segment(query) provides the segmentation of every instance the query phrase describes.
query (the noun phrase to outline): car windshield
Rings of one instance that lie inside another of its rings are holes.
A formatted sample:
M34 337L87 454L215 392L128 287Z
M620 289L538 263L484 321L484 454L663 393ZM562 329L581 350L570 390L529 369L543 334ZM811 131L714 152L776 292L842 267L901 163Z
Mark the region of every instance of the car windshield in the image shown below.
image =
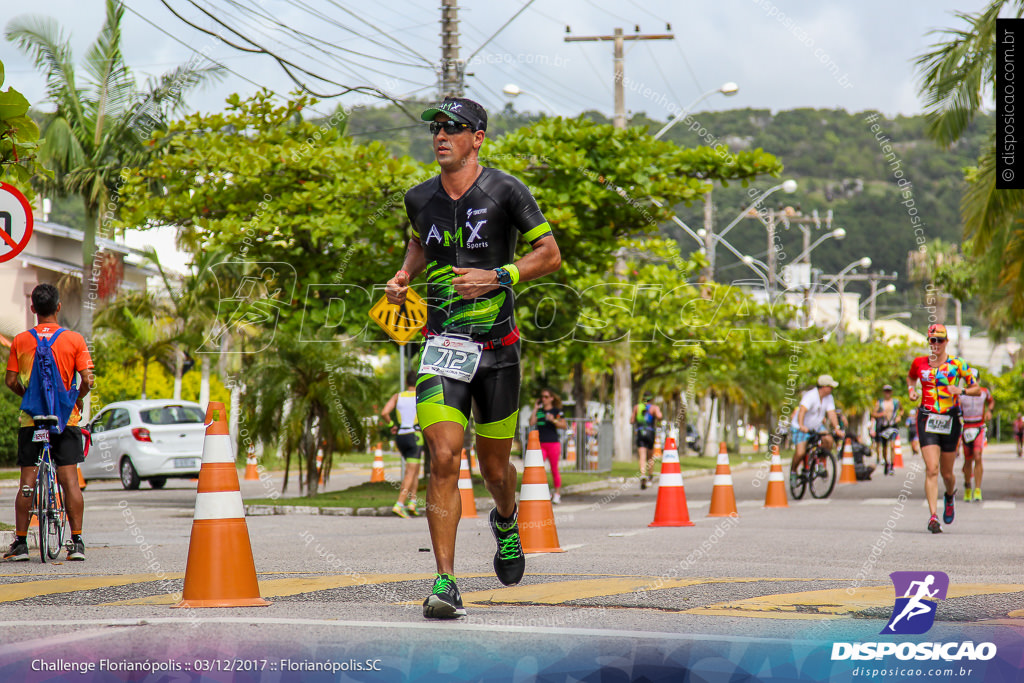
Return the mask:
M159 425L182 424L204 424L204 413L197 407L177 405L169 405L140 411L141 420L146 424Z

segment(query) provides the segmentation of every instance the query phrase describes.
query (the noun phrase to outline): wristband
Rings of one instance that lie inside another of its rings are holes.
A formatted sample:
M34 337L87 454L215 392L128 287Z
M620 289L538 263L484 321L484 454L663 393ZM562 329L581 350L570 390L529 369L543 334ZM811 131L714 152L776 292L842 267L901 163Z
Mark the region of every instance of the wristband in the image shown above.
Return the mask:
M520 280L520 273L518 268L513 264L509 264L503 267L508 271L511 276L512 280L512 285L518 284Z
M401 274L405 273L407 280L407 281L411 282L412 278L409 272L403 269L401 269L396 272L395 277L396 278Z

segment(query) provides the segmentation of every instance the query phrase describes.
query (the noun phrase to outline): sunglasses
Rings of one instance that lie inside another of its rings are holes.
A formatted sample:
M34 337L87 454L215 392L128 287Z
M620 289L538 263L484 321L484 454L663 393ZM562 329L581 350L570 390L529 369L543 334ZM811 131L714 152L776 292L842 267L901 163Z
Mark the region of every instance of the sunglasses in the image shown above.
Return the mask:
M933 337L929 337L931 338L928 338L928 343L931 344L939 344L948 341L947 339L942 339Z
M552 398L554 397L550 394L541 394L541 398Z
M436 136L442 129L448 135L455 134L470 129L470 125L465 123L457 122L452 120L448 120L443 122L431 122L428 126L432 136Z

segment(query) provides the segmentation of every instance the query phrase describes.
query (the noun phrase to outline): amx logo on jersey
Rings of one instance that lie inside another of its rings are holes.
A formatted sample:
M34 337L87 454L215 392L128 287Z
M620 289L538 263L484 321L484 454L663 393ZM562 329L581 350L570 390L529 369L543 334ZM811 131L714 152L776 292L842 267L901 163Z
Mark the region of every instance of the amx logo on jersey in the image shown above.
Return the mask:
M487 247L488 243L481 233L484 225L488 222L486 218L475 222L467 220L464 228L460 226L454 233L439 229L436 225L432 224L425 241L426 246L435 242L446 247L457 247L471 249Z

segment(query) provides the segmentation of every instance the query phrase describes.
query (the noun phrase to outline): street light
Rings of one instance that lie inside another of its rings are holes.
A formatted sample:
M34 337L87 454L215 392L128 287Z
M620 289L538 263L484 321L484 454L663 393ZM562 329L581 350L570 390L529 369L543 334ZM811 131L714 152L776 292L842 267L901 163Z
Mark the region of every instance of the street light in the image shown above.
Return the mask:
M858 267L869 268L872 262L869 257L864 257L850 264L843 269L835 276L822 286L823 290L829 288L833 283L839 282L839 296L837 336L840 344L844 343L845 333L845 325L843 321L845 306L844 298L845 296L845 281L843 278L849 271Z
M864 257L850 264L833 277L826 283L822 287L823 290L828 288L839 280L841 287L843 283L842 279L845 274L851 270L858 267L867 268L871 266L872 260L868 257Z
M844 228L836 228L836 229L824 234L817 240L802 252L794 259L794 263L799 262L810 255L812 250L829 238L833 238L840 240L844 239L847 233Z
M514 84L506 84L503 89L503 93L513 98L524 94L529 95L541 102L544 106L550 110L552 114L556 114L556 109L545 100L535 93L524 91Z
M890 284L879 290L867 298L858 308L858 313L859 313L879 296L886 293L890 293L896 291L895 285Z
M763 193L741 212L720 232L716 234L708 228L703 236L705 248L709 263L708 272L713 275L715 260L715 241L721 242L735 254L741 256L724 238L727 233L771 194L780 190L790 194L794 193L798 186L796 180L789 179L767 190ZM774 223L770 226L766 225L769 229L769 266L773 260L774 238ZM774 283L774 276L769 268L769 283Z
M652 138L658 139L680 120L686 116L697 104L714 94L721 93L726 96L732 96L738 93L739 89L738 85L733 82L727 82L718 88L710 90L700 96L679 112L662 127Z

